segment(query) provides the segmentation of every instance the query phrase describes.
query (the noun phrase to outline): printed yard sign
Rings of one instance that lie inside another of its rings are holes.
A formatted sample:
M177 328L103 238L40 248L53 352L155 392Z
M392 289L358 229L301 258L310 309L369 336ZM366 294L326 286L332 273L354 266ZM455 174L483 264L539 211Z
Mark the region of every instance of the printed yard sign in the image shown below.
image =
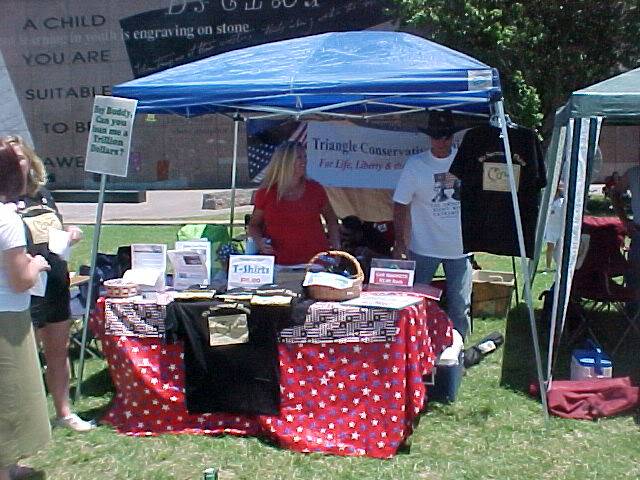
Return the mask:
M129 154L131 142L131 136L135 115L137 100L97 95L94 101L91 126L87 145L85 170L89 172L125 177L127 176Z

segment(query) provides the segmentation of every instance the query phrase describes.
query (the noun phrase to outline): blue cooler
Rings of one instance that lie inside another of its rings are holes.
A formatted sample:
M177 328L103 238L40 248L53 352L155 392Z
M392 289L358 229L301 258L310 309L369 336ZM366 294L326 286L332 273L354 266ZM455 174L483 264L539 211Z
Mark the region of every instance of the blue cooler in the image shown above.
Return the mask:
M427 385L427 397L428 401L434 401L440 403L451 403L456 400L458 391L462 380L464 369L463 365L464 359L464 351L461 351L457 365L443 366L435 366L436 371L433 380L433 385Z
M591 341L587 341L584 349L577 349L572 352L571 365L571 380L581 380L595 378L611 378L613 367L610 357L602 350L600 346Z

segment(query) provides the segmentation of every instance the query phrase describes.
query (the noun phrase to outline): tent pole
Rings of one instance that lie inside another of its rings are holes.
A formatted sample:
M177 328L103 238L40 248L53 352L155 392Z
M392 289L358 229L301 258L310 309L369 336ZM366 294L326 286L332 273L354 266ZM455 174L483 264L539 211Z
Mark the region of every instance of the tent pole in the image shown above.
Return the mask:
M101 174L100 188L99 192L98 203L91 255L90 272L84 316L83 317L82 336L76 389L74 399L77 403L81 396L81 389L83 378L88 326L89 318L92 306L93 288L94 283L93 280L95 276L98 250L101 230L107 175Z
M524 279L524 295L528 310L533 342L539 386L542 403L545 422L548 421L549 416L543 372L536 324L533 307L533 303L530 283L526 280L530 278L525 246L516 185L515 180L507 127L504 110L503 100L496 101L496 110L499 116L502 136L507 164L507 170L514 211L515 220L521 259L521 268Z
M555 196L558 185L558 180L560 176L560 169L564 156L563 152L565 147L566 133L566 127L554 125L550 143L545 156L545 162L547 169L547 185L542 196L538 217L538 222L536 226L536 245L533 256L530 281L532 286L535 279L538 266L544 245L544 231L549 215L549 206Z
M229 231L230 238L233 238L233 230L235 214L235 204L236 186L237 164L238 149L239 129L239 125L242 120L242 118L239 113L236 113L233 118L234 122L234 135L233 156L232 167L231 190L230 208Z
M518 291L519 289L517 279L517 275L515 261L515 257L511 255L512 270L514 281L514 288L516 299L516 305L519 304L519 295Z
M556 340L556 334L558 322L558 308L560 304L560 294L563 290L565 282L565 276L566 272L564 266L568 251L564 249L565 239L569 226L566 222L568 201L565 199L562 212L563 223L560 237L557 244L564 247L559 249L559 255L554 282L554 292L552 303L550 330L547 359L547 390L551 389L553 378L554 356L554 347ZM573 121L569 120L566 126L561 127L564 132L563 140L558 142L555 158L553 181L555 186L559 181L562 175L563 165L564 158L571 162L572 155L573 131ZM571 181L571 177L565 179L567 182L565 194L568 199L569 193L569 184ZM560 332L564 327L564 321L562 316ZM562 301L564 304L564 294Z

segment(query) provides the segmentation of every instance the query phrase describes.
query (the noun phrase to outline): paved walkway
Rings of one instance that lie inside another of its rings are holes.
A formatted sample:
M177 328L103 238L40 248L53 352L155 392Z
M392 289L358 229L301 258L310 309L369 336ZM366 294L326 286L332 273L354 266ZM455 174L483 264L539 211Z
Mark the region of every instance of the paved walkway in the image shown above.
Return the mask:
M228 221L231 209L227 208L202 210L203 194L208 193L215 193L221 196L230 195L230 190L189 190L147 191L146 195L147 201L143 203L105 203L103 214L103 224L120 224L177 223L218 221L223 222ZM97 203L60 203L59 207L67 224L94 224L96 219ZM602 185L596 184L589 186L590 194L602 194ZM236 206L236 213L251 213L252 205Z
M160 223L179 223L217 221L229 221L230 208L213 209L202 210L203 194L215 192L222 195L226 194L230 195L230 190L174 190L172 191L146 191L146 197L147 201L142 203L105 203L103 213L103 224ZM58 205L66 224L94 224L96 220L97 208L97 203L59 203ZM248 205L236 207L236 213L249 213L253 208Z

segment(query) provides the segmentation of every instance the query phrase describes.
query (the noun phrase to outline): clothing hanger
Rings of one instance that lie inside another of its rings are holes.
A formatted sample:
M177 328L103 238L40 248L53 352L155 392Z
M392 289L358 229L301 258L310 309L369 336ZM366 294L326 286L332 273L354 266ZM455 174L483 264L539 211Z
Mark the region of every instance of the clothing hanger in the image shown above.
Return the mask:
M494 104L490 102L489 106L490 112L490 116L489 121L490 125L496 128L501 128L501 124L499 115L495 110ZM513 122L508 114L504 115L507 128L518 128L517 124Z
M501 128L500 118L498 114L493 113L490 117L489 121L490 125L496 128ZM507 128L511 128L513 129L518 128L518 125L514 122L513 122L508 114L505 114L505 120Z

